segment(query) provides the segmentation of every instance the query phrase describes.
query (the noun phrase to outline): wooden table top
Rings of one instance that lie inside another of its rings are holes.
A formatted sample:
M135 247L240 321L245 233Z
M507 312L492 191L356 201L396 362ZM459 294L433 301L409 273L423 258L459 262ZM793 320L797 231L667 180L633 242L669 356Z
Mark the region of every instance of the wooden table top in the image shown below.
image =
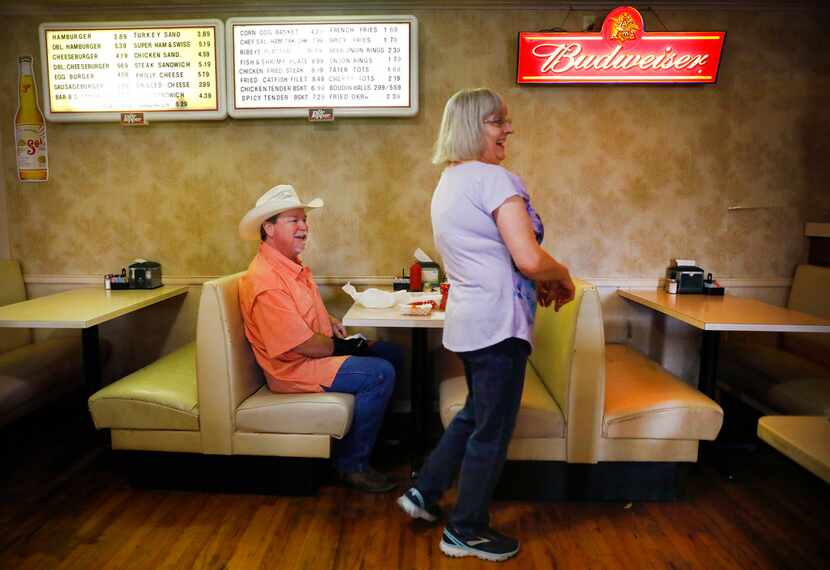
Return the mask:
M662 290L640 290L620 289L616 292L622 297L684 322L702 330L725 331L807 332L830 333L830 319L820 317L746 298L729 295L719 296L711 296L699 294L669 294Z
M370 309L354 303L344 317L342 321L345 326L357 326L403 328L444 328L444 312L434 310L429 316L419 316L401 315L398 306L382 309Z
M155 289L105 290L103 287L73 289L0 307L0 327L23 328L88 328L161 301L187 292L187 286L165 285Z
M830 418L823 416L765 416L759 419L758 428L758 434L760 438L785 455L789 457L830 484Z

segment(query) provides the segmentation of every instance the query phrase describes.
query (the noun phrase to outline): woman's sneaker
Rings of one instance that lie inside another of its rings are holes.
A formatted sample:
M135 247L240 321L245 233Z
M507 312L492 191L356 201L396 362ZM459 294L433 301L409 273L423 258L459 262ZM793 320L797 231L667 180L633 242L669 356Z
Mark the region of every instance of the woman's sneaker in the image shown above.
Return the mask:
M448 524L444 529L440 546L441 551L448 556L455 557L475 556L481 559L489 561L503 561L515 555L519 549L519 542L515 539L503 535L489 528L471 534L463 533Z
M419 518L431 522L435 521L442 517L443 513L441 509L438 505L431 505L427 506L421 494L416 488L412 487L397 499L397 503L403 511L413 518Z

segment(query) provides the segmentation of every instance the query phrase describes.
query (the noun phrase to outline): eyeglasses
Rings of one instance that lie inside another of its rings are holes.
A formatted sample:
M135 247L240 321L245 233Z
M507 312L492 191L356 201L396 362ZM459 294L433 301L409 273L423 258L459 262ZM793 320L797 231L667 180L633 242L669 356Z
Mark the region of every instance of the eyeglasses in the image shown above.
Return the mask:
M512 118L498 118L496 119L485 119L483 122L486 124L491 124L499 128L503 128L506 126L512 125Z

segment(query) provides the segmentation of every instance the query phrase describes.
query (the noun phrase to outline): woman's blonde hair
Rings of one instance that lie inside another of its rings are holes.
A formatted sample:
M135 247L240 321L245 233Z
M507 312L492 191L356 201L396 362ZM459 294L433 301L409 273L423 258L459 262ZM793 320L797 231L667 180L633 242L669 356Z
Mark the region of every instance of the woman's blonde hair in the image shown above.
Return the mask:
M441 124L435 144L432 160L433 164L445 164L451 162L478 159L482 150L482 132L485 118L501 111L503 103L499 95L487 88L463 89L450 97L445 106Z

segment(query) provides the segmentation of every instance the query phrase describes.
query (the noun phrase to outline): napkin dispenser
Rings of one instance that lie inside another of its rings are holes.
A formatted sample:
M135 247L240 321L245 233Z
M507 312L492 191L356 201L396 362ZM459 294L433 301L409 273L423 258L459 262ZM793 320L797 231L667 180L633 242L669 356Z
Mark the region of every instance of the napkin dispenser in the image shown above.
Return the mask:
M680 265L668 268L666 275L667 279L674 279L677 283L677 294L698 294L703 293L704 283L704 270L699 267L691 265Z
M415 262L410 268L410 276L409 291L426 291L430 292L434 288L438 287L441 281L441 273L440 266L435 262L421 249L417 248L414 253Z
M130 264L128 268L128 272L130 288L135 289L154 289L162 286L161 275L162 277L161 267L158 262L150 261L143 261Z

